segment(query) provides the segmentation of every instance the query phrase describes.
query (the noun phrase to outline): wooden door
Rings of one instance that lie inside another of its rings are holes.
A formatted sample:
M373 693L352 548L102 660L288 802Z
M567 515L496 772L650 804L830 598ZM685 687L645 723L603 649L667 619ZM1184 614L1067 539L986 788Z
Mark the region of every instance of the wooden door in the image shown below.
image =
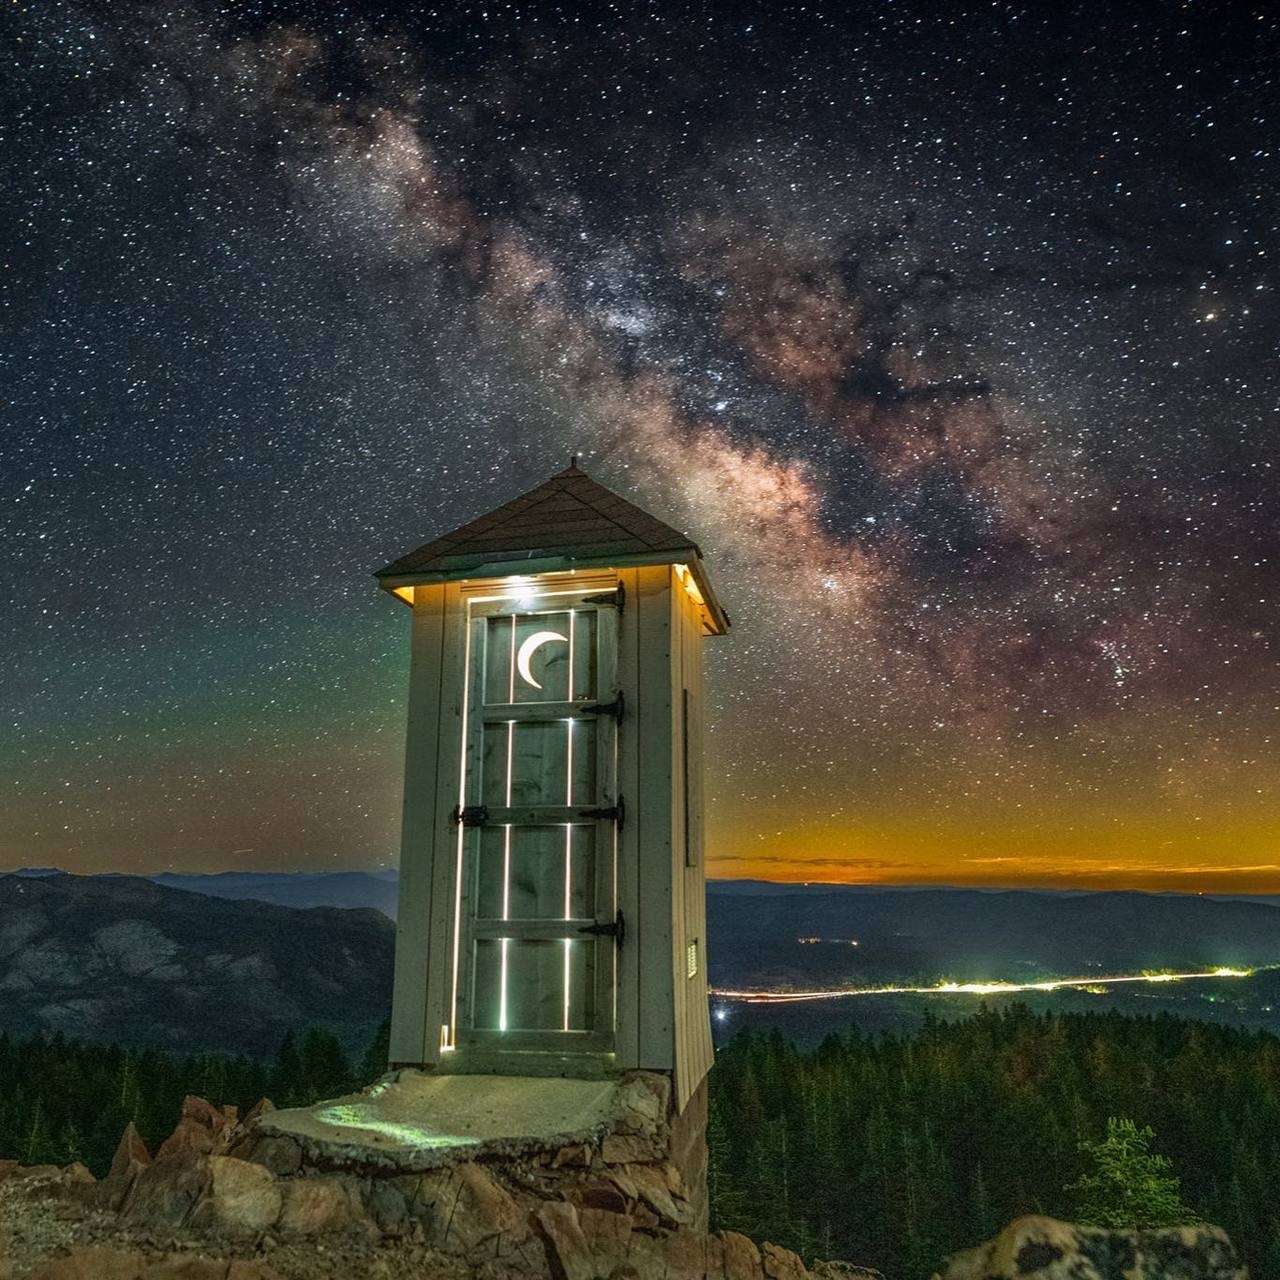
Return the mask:
M605 1053L613 1047L617 953L626 936L617 907L617 833L625 813L616 791L617 738L623 704L616 683L618 611L614 592L537 595L518 607L510 599L472 605L466 718L465 805L454 818L463 825L458 972L458 1046Z

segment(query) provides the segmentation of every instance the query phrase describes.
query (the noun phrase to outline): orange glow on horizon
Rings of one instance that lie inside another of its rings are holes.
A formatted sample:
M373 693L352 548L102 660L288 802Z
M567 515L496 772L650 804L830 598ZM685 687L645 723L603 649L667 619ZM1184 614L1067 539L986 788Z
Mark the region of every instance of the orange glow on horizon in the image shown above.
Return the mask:
M844 875L827 863L817 872L798 860L792 872L782 874L774 864L756 868L747 860L720 860L708 866L709 880L753 880L778 884L921 888L934 887L1023 890L1134 891L1154 893L1280 895L1280 864L1230 867L1201 866L1156 868L1115 865L1100 866L1083 863L1076 869L1060 866L1042 870L1034 857L1001 871L976 872L959 864L928 871L919 868L887 869L880 875L860 874L855 866Z

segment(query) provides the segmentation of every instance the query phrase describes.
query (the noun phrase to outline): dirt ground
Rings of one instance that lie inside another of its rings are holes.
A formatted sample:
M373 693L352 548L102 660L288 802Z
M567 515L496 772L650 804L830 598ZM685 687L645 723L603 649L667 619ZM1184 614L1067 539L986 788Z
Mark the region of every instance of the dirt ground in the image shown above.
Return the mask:
M56 1178L43 1179L10 1179L0 1184L0 1280L23 1280L42 1262L78 1246L100 1245L142 1254L149 1262L174 1261L181 1257L233 1260L267 1265L283 1280L523 1280L523 1273L506 1268L499 1259L474 1265L435 1251L411 1239L391 1242L374 1240L358 1231L305 1241L281 1241L268 1234L250 1240L187 1232L179 1237L142 1229L122 1230L115 1214L89 1210L69 1195Z

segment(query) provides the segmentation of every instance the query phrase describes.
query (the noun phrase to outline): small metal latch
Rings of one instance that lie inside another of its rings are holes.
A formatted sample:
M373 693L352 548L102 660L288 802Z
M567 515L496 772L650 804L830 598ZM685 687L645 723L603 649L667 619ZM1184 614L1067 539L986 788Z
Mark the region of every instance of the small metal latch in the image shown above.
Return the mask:
M601 820L611 820L616 822L619 832L625 823L625 804L623 798L619 797L615 805L606 807L594 807L577 811L577 817Z
M615 590L582 597L581 604L611 605L622 612L625 602L625 589L623 584L619 583Z
M602 937L614 937L617 947L621 948L625 938L625 919L622 911L619 907L614 921L605 923L598 922L578 929L579 933Z
M620 690L612 702L586 705L578 708L579 714L591 714L611 716L617 724L621 725L625 711L625 700L624 693Z
M451 819L454 824L460 824L465 827L482 827L488 824L489 814L486 806L456 806L451 815Z

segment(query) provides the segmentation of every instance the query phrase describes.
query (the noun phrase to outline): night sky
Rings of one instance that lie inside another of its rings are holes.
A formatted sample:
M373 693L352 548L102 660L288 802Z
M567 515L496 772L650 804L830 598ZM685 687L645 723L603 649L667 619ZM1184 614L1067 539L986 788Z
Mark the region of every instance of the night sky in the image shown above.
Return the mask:
M579 453L590 474L697 537L736 628L710 645L710 870L775 878L1280 891L1277 494L1280 177L1277 16L1264 5L1167 4L523 5L496 3L409 12L353 5L119 6L11 3L0 18L3 243L0 444L0 867L45 864L80 870L350 869L391 863L397 850L410 614L368 576L389 559L534 485Z

